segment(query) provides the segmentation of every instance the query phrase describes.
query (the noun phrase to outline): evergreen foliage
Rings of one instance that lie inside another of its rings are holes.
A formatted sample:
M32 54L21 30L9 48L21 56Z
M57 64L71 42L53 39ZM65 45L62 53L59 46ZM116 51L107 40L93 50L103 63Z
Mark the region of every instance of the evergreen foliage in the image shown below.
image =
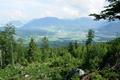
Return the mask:
M4 31L1 31L0 34L0 45L1 55L0 53L1 57L1 62L0 60L1 64L1 67L5 67L6 65L10 64L14 65L15 60L14 62L15 58L14 56L15 52L15 43L16 45L14 37L15 33L15 30L13 25L7 24L5 27Z
M86 45L92 44L92 43L94 36L94 32L91 28L88 32L87 38Z
M37 51L37 47L36 43L35 43L33 38L31 38L29 45L28 51L26 55L26 60L27 58L28 62L34 62L35 60L35 56L37 52L35 51Z
M92 80L111 80L111 78L114 80L119 80L120 78L119 73L120 75L120 54L120 38L117 38L111 41L107 42L92 43L93 41L94 36L94 32L93 30L89 30L87 37L86 45L78 43L77 41L72 42L67 46L53 48L49 46L49 41L47 37L45 37L41 40L42 42L42 47L37 46L34 39L32 37L29 43L28 47L24 45L23 39L17 39L17 40L14 38L15 34L15 30L12 25L7 25L3 31L0 31L0 67L1 65L0 72L0 79L3 80L63 80L69 73L70 72L75 69L78 68L85 70L86 74L88 71L88 75L84 76L86 77L83 76L83 78L87 77L91 79ZM78 72L73 75L69 76L69 79L67 80L79 80L80 78L79 74L77 74Z
M119 19L120 21L120 0L106 0L110 3L109 4L108 6L105 6L105 10L101 11L101 13L99 14L92 14L89 16L93 16L97 19L95 20L104 19L106 20L106 19L110 21L112 20Z

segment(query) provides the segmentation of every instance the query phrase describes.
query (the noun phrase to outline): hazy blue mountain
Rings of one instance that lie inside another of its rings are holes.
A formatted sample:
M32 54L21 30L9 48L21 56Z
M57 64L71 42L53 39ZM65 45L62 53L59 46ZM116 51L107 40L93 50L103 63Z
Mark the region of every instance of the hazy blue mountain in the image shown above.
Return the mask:
M52 27L52 28L55 27L53 28L58 28L66 30L86 30L86 29L99 27L101 24L101 22L99 22L93 21L93 19L86 17L84 17L76 19L59 19L55 17L44 17L46 18L35 19L30 21L20 28L25 29L41 29L48 28L48 29Z
M62 39L67 38L72 38L73 40L73 36L75 40L76 38L76 37L82 35L81 38L84 36L85 36L85 32L89 31L87 30L89 29L93 29L98 28L106 22L102 21L95 21L92 19L88 17L83 17L75 19L61 19L54 17L46 17L44 18L34 19L28 22L24 25L17 29L17 33L25 36L33 35L46 36L56 37L61 39L62 37ZM71 35L71 37L68 36ZM74 36L75 35L75 38Z
M94 21L92 18L88 17L83 17L75 19L61 19L54 17L46 17L44 18L34 19L30 21L26 22L28 23L21 21L12 21L8 23L11 23L16 26L17 26L16 31L16 32L18 36L22 36L23 38L27 36L27 37L32 35L33 36L39 40L38 38L41 38L41 36L47 36L51 39L49 40L55 41L60 40L58 41L73 40L85 40L88 29L94 29L96 33L96 40L99 40L113 38L115 35L115 33L120 33L120 22L118 21L109 22L107 21L102 20L100 21Z
M87 37L86 36L88 29L94 29L96 33L96 37L98 37L95 39L102 40L104 37L104 41L106 39L113 38L114 36L113 34L117 32L120 32L119 29L120 22L118 21L110 22L102 20L100 21L95 21L91 18L87 17L83 17L75 19L61 19L54 17L46 17L44 18L34 19L30 21L24 25L17 29L17 33L24 36L28 36L32 35L37 37L38 36L48 36L52 40L56 41L54 40L67 40L65 39L74 40L83 40Z
M75 19L61 19L54 17L46 17L44 18L34 19L28 22L19 28L17 30L17 34L21 36L21 35L24 36L30 36L30 35L38 37L39 36L47 36L51 38L51 40L64 40L68 39L73 40L77 40L81 39L81 40L85 38L86 33L88 30L89 29L94 29L98 28L106 22L102 21L95 21L92 19L88 17L84 17Z
M104 25L97 29L96 32L97 38L98 36L100 40L101 40L105 39L103 40L109 40L115 38L116 36L120 36L120 21L114 21L106 23L106 25Z
M104 26L103 25L100 29L99 27L99 31L103 33L103 32L108 33L106 32L113 33L120 33L120 21L112 21L114 22L110 22Z

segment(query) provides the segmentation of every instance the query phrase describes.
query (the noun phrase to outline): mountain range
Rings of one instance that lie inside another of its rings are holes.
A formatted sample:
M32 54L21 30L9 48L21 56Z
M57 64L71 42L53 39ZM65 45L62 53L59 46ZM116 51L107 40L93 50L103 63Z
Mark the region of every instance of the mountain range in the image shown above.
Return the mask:
M116 35L114 34L120 34L120 21L115 21L109 22L104 20L98 21L94 21L92 18L88 17L83 17L75 19L61 19L54 17L43 17L45 18L40 18L31 20L27 22L17 21L12 21L8 23L11 23L16 26L16 32L19 37L24 37L22 38L31 37L29 36L35 37L38 41L40 37L47 36L51 41L62 40L60 41L69 40L81 40L79 41L85 40L86 36L87 33L89 29L93 29L96 33L96 40L102 40L103 38L110 39L108 38L112 38Z

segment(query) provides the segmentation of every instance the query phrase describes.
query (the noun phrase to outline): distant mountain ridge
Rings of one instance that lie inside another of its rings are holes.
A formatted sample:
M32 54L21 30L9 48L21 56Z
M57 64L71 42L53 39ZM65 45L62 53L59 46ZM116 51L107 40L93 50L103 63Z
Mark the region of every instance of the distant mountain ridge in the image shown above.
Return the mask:
M67 28L71 29L69 28L74 29L72 28L76 29L75 28L79 29L77 28L81 29L85 29L98 27L101 23L102 22L98 22L94 21L90 18L84 17L76 19L61 19L54 17L44 17L46 18L34 19L32 20L27 23L20 28L27 29L40 29L42 27L49 27L54 26L66 29L66 28L69 29Z
M18 35L31 36L29 35L38 36L47 36L54 39L63 39L61 40L68 39L72 39L76 40L85 38L85 35L89 28L90 29L94 29L99 27L105 22L103 21L95 21L92 19L88 17L83 17L75 19L61 19L54 17L46 17L44 18L34 19L25 24L19 28L17 29L17 33ZM72 36L69 36L70 35Z
M33 19L27 22L19 21L11 21L12 24L16 26L16 31L17 35L22 36L23 38L27 36L27 37L33 35L31 36L36 36L38 38L40 36L47 36L53 40L53 39L56 40L64 40L68 39L75 40L85 40L86 36L88 30L91 29L95 30L97 39L103 40L101 39L105 38L103 39L113 38L114 35L115 37L115 33L116 33L120 34L120 21L114 21L110 22L102 20L100 21L94 21L92 18L88 17L83 17L75 19L61 19L54 17L45 17L43 18Z
M120 21L112 21L114 22L110 22L104 26L103 26L100 28L99 29L100 32L104 32L115 33L120 33Z

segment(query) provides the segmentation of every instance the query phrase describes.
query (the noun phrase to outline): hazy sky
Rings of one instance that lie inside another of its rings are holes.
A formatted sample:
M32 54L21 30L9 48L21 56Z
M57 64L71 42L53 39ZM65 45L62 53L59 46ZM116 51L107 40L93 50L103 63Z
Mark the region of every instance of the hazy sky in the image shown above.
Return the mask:
M5 22L11 20L29 20L34 18L38 18L50 16L54 17L63 18L76 18L80 17L87 16L91 13L97 12L96 13L100 12L101 8L102 10L105 3L105 0L0 0L0 23L3 22Z

